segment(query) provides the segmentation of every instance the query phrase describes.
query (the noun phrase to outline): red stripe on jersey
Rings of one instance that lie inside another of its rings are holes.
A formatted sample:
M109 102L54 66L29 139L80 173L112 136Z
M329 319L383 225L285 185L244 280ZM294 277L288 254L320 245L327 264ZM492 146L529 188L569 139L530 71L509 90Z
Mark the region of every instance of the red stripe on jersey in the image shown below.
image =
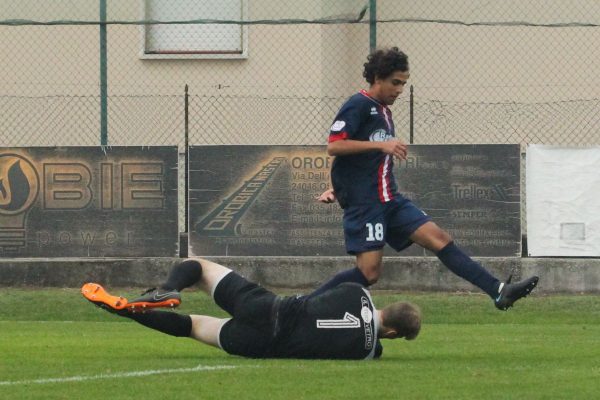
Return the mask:
M381 202L384 202L383 197L383 187L381 178L383 174L383 167L384 163L382 162L379 167L378 170L378 190L379 198Z
M369 96L366 90L362 89L358 92L363 95L364 95L364 96L369 98L373 100L375 100L370 96Z
M390 156L386 155L384 159L380 165L378 171L378 190L380 201L383 203L390 201L392 197L390 190L390 185L389 162Z
M340 132L342 133L334 134L330 134L330 135L328 139L328 143L331 143L340 140L345 140L349 137L348 136L347 132Z
M391 155L387 154L379 166L379 170L377 172L377 187L379 194L379 199L382 203L386 203L392 199L392 193L390 189L390 156Z

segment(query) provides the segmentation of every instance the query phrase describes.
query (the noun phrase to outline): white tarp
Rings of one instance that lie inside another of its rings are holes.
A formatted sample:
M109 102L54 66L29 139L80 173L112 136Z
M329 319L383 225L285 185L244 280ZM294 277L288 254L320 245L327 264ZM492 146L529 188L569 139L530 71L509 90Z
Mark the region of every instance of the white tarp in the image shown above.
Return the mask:
M529 145L527 149L526 180L527 223L528 255L533 256L600 256L600 147L579 148L538 145Z

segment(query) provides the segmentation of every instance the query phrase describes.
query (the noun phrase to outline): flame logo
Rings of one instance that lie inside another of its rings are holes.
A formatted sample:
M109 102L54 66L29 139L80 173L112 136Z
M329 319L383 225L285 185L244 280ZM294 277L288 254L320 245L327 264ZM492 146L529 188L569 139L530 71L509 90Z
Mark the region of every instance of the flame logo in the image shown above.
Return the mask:
M7 215L16 215L24 212L32 206L38 194L39 182L37 173L31 162L19 155L13 154L0 154L0 214Z

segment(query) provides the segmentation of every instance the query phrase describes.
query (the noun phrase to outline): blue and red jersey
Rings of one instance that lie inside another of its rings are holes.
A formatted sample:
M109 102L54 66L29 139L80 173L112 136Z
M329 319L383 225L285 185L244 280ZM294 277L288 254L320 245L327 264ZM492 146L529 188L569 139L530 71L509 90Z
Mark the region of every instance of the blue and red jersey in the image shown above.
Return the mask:
M341 156L336 156L332 166L331 174L333 188L341 207L368 204L375 202L385 203L393 199L398 193L396 181L393 175L393 156L379 151L372 151ZM330 143L339 140L380 141L386 141L395 137L395 133L391 110L386 106L368 95L366 91L362 90L348 99L342 106L338 113L330 130L328 141Z

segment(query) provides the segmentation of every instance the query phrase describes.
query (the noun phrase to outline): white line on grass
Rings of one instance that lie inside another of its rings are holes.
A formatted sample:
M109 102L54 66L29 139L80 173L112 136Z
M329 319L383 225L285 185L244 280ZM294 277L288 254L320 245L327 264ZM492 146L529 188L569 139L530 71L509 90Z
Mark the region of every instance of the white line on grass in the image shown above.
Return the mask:
M230 369L236 368L236 366L226 366L228 365L214 366L199 365L192 368L165 369L159 370L153 370L137 371L109 374L103 374L88 376L75 376L59 378L34 379L32 380L8 381L0 381L0 386L16 385L37 384L62 383L67 382L78 382L94 380L136 377L163 374L186 373L202 371L208 371Z

